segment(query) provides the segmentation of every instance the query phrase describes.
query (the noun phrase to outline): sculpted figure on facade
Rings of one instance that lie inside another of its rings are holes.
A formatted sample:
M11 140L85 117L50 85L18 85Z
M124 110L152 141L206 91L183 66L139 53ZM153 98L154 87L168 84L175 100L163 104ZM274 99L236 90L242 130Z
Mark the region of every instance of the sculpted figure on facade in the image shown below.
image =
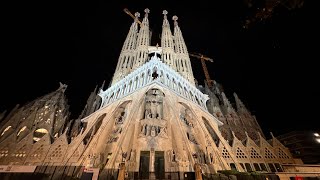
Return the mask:
M118 127L116 128L112 131L114 135L115 134L121 134L122 130L122 127Z
M116 111L116 112L114 116L115 124L107 141L107 143L110 143L117 142L119 134L123 133L122 132L122 128L125 118L125 108L121 107Z
M145 124L142 124L141 127L139 136L148 136L157 137L155 136L163 137L167 137L167 132L166 127L165 127L158 125L152 124L148 124L143 122L141 122Z
M171 150L167 150L167 155L169 162L176 162L176 154L174 150L173 149Z
M152 126L151 129L151 133L150 133L152 137L155 137L156 135L156 131L155 126Z
M198 143L195 137L194 136L191 132L187 132L187 136L190 141L195 144L199 144Z
M160 131L159 136L162 137L167 137L167 132L166 127L160 127Z
M134 149L132 150L131 150L130 154L129 161L135 162L136 158L136 150Z
M210 162L209 163L213 164L215 162L214 159L213 153L209 153L209 160Z
M185 109L181 112L180 117L180 118L187 126L192 127L194 126L192 122L192 115L189 109Z
M171 150L167 150L166 152L166 156L168 160L168 162L172 162Z
M115 115L115 123L116 125L121 124L123 124L124 120L125 110L126 109L122 108L118 110Z
M96 156L95 154L89 154L87 160L87 167L92 168L93 167L95 162Z
M102 165L104 161L104 157L103 153L99 153L96 158L95 162L94 163L95 167L98 167Z
M163 101L163 94L160 90L156 89L152 89L147 92L145 100L145 119L162 119Z

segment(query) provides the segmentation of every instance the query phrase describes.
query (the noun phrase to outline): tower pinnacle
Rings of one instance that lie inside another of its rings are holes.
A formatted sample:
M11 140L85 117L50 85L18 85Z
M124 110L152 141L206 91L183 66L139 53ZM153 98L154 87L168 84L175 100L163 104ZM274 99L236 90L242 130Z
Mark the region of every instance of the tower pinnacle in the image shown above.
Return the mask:
M150 11L147 7L144 11L145 13L145 17L148 17L148 13L150 13Z
M124 43L121 51L116 69L112 80L112 84L113 84L121 79L129 73L130 73L132 69L132 65L135 59L135 54L131 53L136 49L137 39L138 29L138 25L140 14L141 13L137 12L133 15L135 16L134 21L131 26L129 30L128 34Z
M164 10L163 9L163 13L162 13L166 19L168 12L169 11Z
M174 22L175 27L177 24L178 26L178 21L177 23L178 18L175 14L172 18L172 19Z
M167 17L168 11L164 10L163 9L163 13L162 13L164 16L162 28L161 44L162 50L162 55L161 57L163 62L167 64L172 68L176 71L176 67L174 63L174 46L173 37L170 29L170 25L168 20Z
M163 24L163 28L165 26L170 28L169 25L169 21L168 23L167 17L168 11L165 10L164 9L162 14L164 15ZM171 30L170 33L171 35Z
M137 12L133 15L135 15L135 19L138 19L140 17L140 13L138 12Z
M193 84L195 84L190 60L186 45L181 31L179 26L177 22L178 18L177 16L173 16L172 18L174 21L174 33L175 51L175 58L176 68L179 73L190 82Z

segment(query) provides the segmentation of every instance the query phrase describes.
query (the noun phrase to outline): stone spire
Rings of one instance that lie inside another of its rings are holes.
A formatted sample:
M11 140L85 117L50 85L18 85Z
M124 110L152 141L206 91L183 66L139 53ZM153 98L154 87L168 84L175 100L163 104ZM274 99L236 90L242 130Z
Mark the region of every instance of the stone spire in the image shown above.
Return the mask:
M164 9L162 14L164 15L163 23L163 27L170 27L170 25L168 21L167 16L168 12L165 10Z
M177 23L178 18L177 16L173 16L174 24L174 33L175 51L176 55L175 60L176 70L191 83L194 85L195 85L194 78L193 74L190 60L186 45L179 26L178 25L178 21Z
M161 58L163 62L167 64L172 68L176 70L176 68L174 62L174 56L175 54L174 49L174 45L172 33L170 29L170 25L168 21L167 16L168 13L165 9L163 12L164 17L163 22L161 40L162 54Z
M127 36L124 43L119 57L118 62L114 75L112 82L112 84L113 84L121 79L125 76L131 71L133 62L134 62L135 57L133 52L136 48L137 35L138 31L138 18L140 15L140 13L136 12L135 15L135 19L131 26Z
M235 92L234 95L238 114L240 116L241 120L245 127L243 128L246 129L252 139L257 139L258 137L256 133L254 132L258 132L261 133L262 136L265 137L261 128L255 117L256 116L251 115L250 111L246 108L244 104L237 95Z
M148 47L150 44L150 33L149 26L148 15L150 11L147 7L144 11L145 12L145 16L142 22L142 24L138 34L137 43L137 47L135 56L135 60L133 66L134 69L140 66L146 62L148 58Z
M239 98L236 93L233 93L235 99L237 111L240 113L245 113L243 112L248 113L249 113L249 112L243 103Z
M222 92L221 95L223 103L223 107L221 108L225 111L224 112L225 115L235 113L235 111L232 105L226 96L224 92Z
M33 106L36 111L36 115L33 124L35 127L42 128L46 129L49 133L51 137L58 136L56 135L61 136L61 128L63 128L66 122L66 121L70 114L69 111L69 105L67 104L67 100L65 94L65 90L67 89L67 85L65 84L60 83L60 87L55 91L40 98L36 100L36 102Z
M98 96L97 85L94 90L89 96L87 100L87 102L82 112L79 117L79 119L80 119L84 118L88 116L94 112L99 109L101 102L101 98L102 97Z
M19 112L17 112L15 116L12 116L4 126L5 127L11 126L12 130L13 128L17 134L17 140L20 140L30 133L34 133L33 137L34 141L38 141L44 134L48 134L51 138L60 136L63 129L66 121L70 114L69 112L69 108L65 94L65 92L67 85L60 83L60 87L56 90L50 93L36 99L32 101L21 107Z

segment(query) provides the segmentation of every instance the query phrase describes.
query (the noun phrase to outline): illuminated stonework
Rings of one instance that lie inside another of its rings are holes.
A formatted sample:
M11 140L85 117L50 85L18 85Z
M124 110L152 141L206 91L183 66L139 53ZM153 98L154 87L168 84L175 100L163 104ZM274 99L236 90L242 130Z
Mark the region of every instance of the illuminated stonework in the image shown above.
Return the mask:
M140 30L137 22L138 12L130 29L120 54L118 62L111 85L108 89L95 89L88 99L87 104L78 119L70 120L64 92L67 86L62 84L59 89L20 108L14 109L12 114L6 118L0 129L0 164L63 166L84 166L88 168L100 168L102 172L108 169L118 170L120 164L125 162L126 172L155 172L160 170L164 172L193 172L195 163L199 163L201 170L205 173L214 173L220 170L225 170L234 168L240 171L281 171L281 163L296 163L287 149L274 136L270 141L266 141L260 127L255 118L245 106L235 93L236 108L232 106L219 84L215 82L214 88L196 86L193 76L189 55L176 16L174 16L174 34L171 33L170 26L167 16L168 12L164 11L164 16L162 30L161 45L151 46L148 15L147 9Z

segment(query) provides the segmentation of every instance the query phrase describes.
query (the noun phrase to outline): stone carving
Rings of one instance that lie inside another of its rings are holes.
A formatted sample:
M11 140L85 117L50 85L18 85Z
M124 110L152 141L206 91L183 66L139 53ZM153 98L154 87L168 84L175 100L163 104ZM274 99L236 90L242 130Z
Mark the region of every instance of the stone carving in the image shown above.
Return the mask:
M224 139L228 140L232 138L229 136L231 136L229 132L230 132L227 128L223 127L220 128L221 134L222 135Z
M122 162L125 162L127 159L127 152L123 152L121 155L122 157Z
M163 119L163 99L164 95L160 90L156 89L151 89L146 93L145 102L145 112L144 119L140 120L140 131L139 136L142 137L149 137L147 136L154 137L163 137L167 138L167 128L166 130L167 125L165 124L167 124L166 120Z
M252 128L251 130L251 127L249 131L248 129L248 134L251 139L253 140L257 140L258 138L258 136L257 131L256 131Z
M94 161L95 167L98 167L103 163L104 159L104 154L103 153L99 153L96 158L95 163Z
M209 153L209 157L210 163L213 163L211 164L215 163L215 159L212 153Z
M201 150L199 150L198 154L199 152L199 157L200 163L201 163L205 164L206 162L206 157L205 153Z
M242 133L244 132L240 129L236 127L232 129L234 129L234 134L239 140L242 139L246 139L246 137L245 133Z
M207 146L211 146L211 142L208 134L206 134L205 137L206 142Z
M198 150L198 151L192 153L192 155L196 162L202 164L206 164L206 157L205 153L201 150Z
M122 130L122 127L117 127L111 132L114 134L119 134L117 133L121 134Z
M124 116L125 114L124 109L121 108L116 114L115 117L115 123L116 125L123 124L124 120Z
M159 136L163 137L167 137L167 132L166 127L162 127L161 129L160 127L160 131Z
M147 92L145 100L145 119L151 118L152 119L162 119L163 101L163 94L160 90L156 89L152 89Z
M115 114L114 119L115 117L115 126L113 128L112 132L109 137L107 143L110 143L117 142L118 138L118 135L122 133L122 126L124 122L125 118L125 108L121 107Z
M176 154L174 150L168 150L167 152L167 156L169 160L169 162L176 162L177 161L176 156Z
M136 150L134 149L135 150L131 150L129 159L130 161L135 162L136 156Z
M96 155L94 154L89 154L88 156L87 163L87 167L91 168L95 165L94 164L96 158Z
M172 162L171 150L167 150L166 153L168 154L166 154L168 161L168 162Z
M190 142L191 141L193 143L198 145L198 143L194 136L191 132L187 132L187 136Z
M164 9L162 14L167 15L169 13L165 10Z
M151 131L150 135L153 137L157 136L156 135L156 133L155 126L153 126L151 127Z
M192 115L190 111L191 110L186 109L180 114L180 118L187 126L192 127L193 127L192 119Z
M140 136L146 136L157 137L155 136L167 137L166 127L164 126L152 124L148 124L146 123L141 126Z
M118 138L119 137L110 137L108 141L106 142L109 143L117 142Z

